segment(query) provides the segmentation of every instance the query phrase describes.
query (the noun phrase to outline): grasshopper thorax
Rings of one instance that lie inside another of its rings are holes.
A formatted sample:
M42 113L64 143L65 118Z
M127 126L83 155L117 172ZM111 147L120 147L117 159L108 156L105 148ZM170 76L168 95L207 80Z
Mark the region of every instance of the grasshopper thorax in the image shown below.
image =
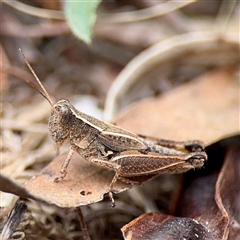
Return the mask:
M61 99L63 100L59 100L55 105L54 103L49 119L48 124L49 128L49 132L53 140L59 145L61 145L69 136L70 128L69 128L72 117L71 105L69 101L65 99Z

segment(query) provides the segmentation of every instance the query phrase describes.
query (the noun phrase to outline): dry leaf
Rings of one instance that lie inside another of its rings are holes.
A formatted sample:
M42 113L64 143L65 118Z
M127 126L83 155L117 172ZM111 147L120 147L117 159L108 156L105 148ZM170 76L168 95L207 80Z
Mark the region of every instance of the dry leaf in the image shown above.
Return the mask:
M190 218L178 218L171 216L163 214L157 213L147 213L149 214L144 214L126 225L121 229L126 240L177 240L181 239L202 240L212 240L211 234L207 232L209 231L202 224L197 221Z
M180 215L186 217L194 218L204 225L212 235L212 239L219 240L227 239L221 237L225 235L225 231L227 227L228 221L228 217L224 212L220 210L216 202L214 197L215 191L215 186L217 179L217 174L209 174L211 175L197 177L191 182L189 182L189 186L181 196L182 200L178 207Z
M118 75L109 89L105 104L105 108L104 119L108 120L112 120L118 112L134 101L145 98L148 96L155 96L158 92L162 93L175 87L184 81L186 81L206 72L210 69L225 69L230 67L239 66L240 61L239 54L235 54L239 51L239 40L237 34L226 32L223 35L212 31L189 32L171 37L154 44L137 55L130 61Z
M116 124L133 132L145 135L168 139L181 140L199 139L203 141L208 145L221 139L230 136L240 133L239 128L239 82L234 72L229 72L217 70L206 74L167 93L157 98L148 99L138 103L117 117Z
M230 149L227 155L224 163L220 173L218 179L216 186L216 193L215 197L218 204L221 209L229 218L228 223L229 224L228 229L225 230L226 233L230 232L228 238L230 240L240 239L240 181L240 145L235 148Z
M240 148L240 144L236 148L232 143L224 160L223 166L218 167L221 155L214 154L209 156L209 161L206 165L205 174L200 175L192 181L188 179L188 186L181 197L182 200L178 207L180 215L195 218L204 225L208 227L210 232L214 234L214 239L225 240L227 239L232 240L238 239L234 236L239 236L240 230L240 218L239 209L240 203L239 199L240 191L240 186L238 183L240 180L239 162ZM212 164L212 169L209 174L210 164ZM221 169L217 168L221 167Z
M60 176L60 170L62 164L66 158L67 154L65 154L58 156L46 167L42 170L40 174L34 177L27 182L25 187L31 194L49 203L62 207L76 207L82 205L87 205L96 202L101 201L106 193L108 193L110 184L114 176L114 172L97 167L84 160L79 154L75 153L72 158L68 168L68 172L65 178L58 182L54 182L55 178ZM131 187L131 185L118 181L114 186L114 192L118 193L126 189Z

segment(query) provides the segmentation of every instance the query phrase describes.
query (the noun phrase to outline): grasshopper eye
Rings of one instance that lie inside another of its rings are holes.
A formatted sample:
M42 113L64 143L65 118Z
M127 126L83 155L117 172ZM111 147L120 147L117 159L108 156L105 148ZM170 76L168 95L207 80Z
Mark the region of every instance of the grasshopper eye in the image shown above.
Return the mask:
M71 118L71 111L68 106L57 106L56 109L58 113L60 118L64 121L69 121Z

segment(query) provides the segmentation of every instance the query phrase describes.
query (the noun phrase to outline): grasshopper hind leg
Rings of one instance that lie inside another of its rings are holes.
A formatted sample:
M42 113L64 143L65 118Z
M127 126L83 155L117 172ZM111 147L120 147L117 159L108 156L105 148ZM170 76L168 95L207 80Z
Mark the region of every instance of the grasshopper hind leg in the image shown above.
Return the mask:
M115 183L116 183L119 178L119 174L121 170L121 166L115 163L109 161L93 158L89 161L97 165L105 168L109 170L111 170L115 172L115 174L109 186L109 190L108 194L111 201L112 202L111 207L115 207L115 201L113 195L113 187Z

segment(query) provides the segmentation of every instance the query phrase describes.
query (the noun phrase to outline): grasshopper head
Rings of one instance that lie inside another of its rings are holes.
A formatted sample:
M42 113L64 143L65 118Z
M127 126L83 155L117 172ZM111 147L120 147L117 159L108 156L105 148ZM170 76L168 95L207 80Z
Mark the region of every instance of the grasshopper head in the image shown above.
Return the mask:
M72 118L72 114L71 107L72 106L68 100L62 99L57 102L57 103L53 105L53 108L50 115L48 123L49 131L52 138L57 145L61 145L69 136L70 127L70 123Z

